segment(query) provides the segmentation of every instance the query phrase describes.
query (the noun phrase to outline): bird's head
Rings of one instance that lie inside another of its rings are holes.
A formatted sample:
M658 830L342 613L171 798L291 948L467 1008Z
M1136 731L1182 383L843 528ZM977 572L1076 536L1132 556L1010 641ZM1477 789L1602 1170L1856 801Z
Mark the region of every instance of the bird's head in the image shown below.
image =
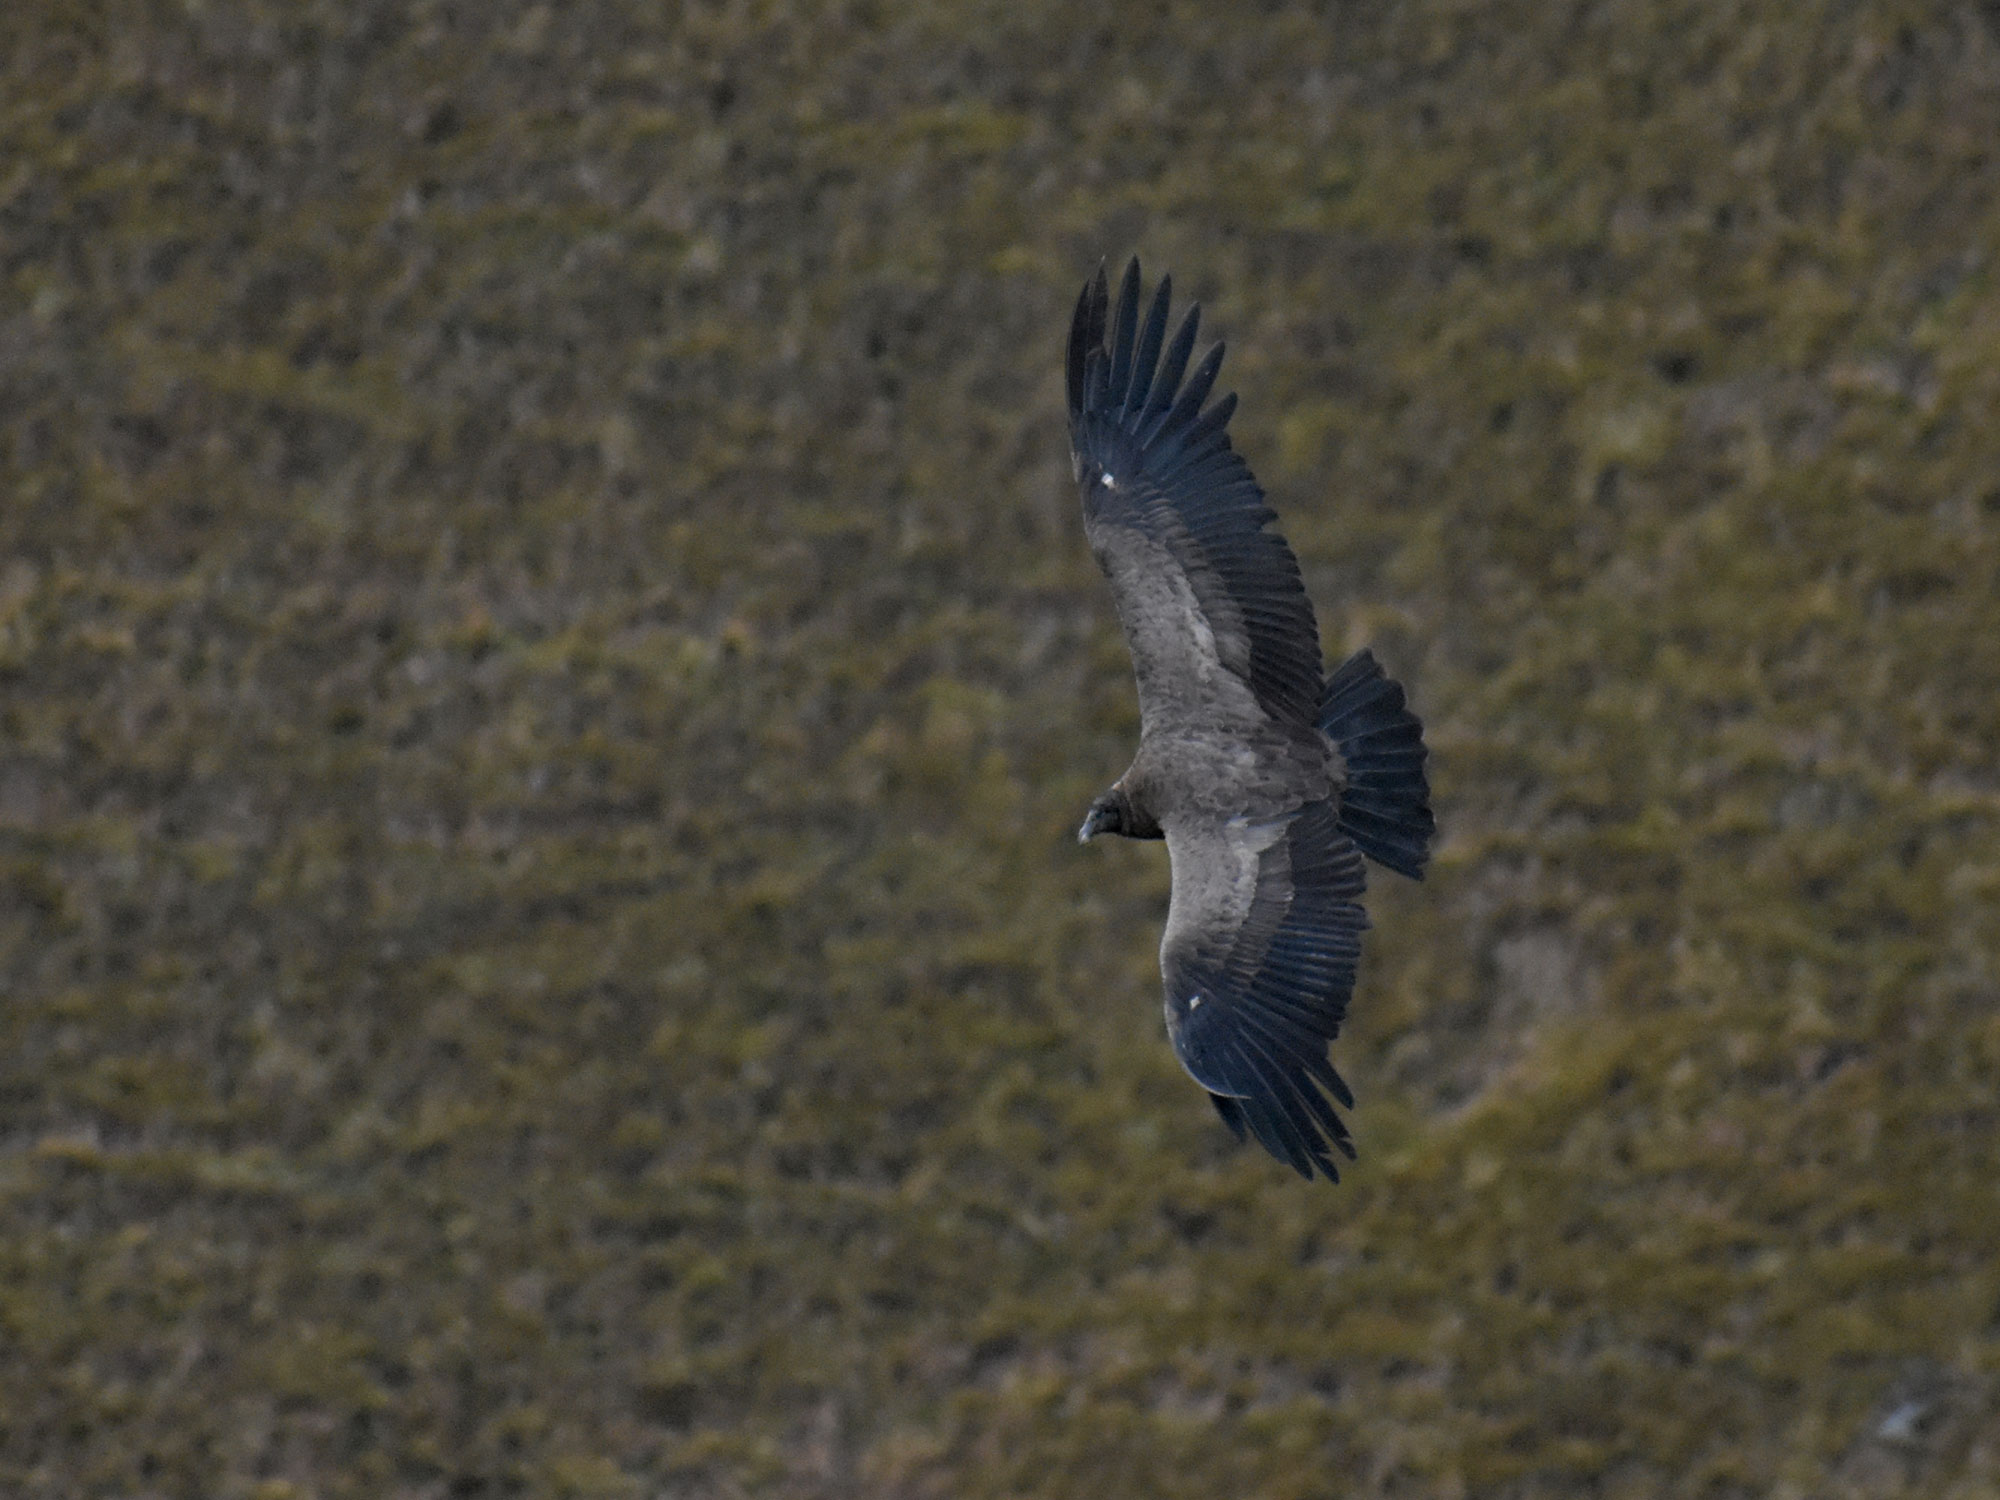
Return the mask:
M1124 799L1114 790L1107 790L1096 798L1091 805L1077 835L1079 843L1086 843L1102 833L1124 833L1125 821Z
M1078 842L1087 842L1100 834L1109 833L1136 839L1159 839L1164 837L1163 831L1153 817L1136 805L1120 786L1113 785L1094 800L1078 833Z

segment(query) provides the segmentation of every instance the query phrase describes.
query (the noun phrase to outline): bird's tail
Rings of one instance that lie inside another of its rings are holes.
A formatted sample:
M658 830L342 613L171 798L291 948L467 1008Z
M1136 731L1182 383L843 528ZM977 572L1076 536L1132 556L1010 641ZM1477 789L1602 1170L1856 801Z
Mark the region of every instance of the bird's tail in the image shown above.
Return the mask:
M1362 852L1383 866L1414 879L1421 879L1435 828L1424 765L1427 754L1419 719L1407 709L1403 687L1385 674L1369 650L1362 649L1337 668L1327 682L1316 723L1336 743L1344 759L1347 781L1339 800L1338 825Z

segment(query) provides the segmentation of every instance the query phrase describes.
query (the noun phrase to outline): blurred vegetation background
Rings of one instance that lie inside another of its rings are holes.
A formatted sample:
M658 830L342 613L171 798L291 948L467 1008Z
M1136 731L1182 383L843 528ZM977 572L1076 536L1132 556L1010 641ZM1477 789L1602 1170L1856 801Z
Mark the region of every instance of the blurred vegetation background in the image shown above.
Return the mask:
M1990 1496L2000 1491L2000 463L2000 8L1839 0L1049 4L15 0L0 16L0 1488L19 1497L639 1497ZM1427 886L1384 878L1341 1067L1358 1092L1359 1163L1330 1190L1229 1141L1163 1039L1155 958L1167 873L1157 846L1075 847L1070 832L1137 732L1129 667L1067 483L1059 348L1081 279L1135 250L1205 304L1245 403L1234 428L1301 557L1332 656L1372 643L1429 721L1443 848Z

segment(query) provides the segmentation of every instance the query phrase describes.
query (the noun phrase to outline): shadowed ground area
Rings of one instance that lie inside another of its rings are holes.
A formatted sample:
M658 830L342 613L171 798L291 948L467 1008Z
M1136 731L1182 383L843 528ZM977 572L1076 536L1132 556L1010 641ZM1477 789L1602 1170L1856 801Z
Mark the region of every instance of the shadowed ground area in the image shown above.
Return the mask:
M1291 1497L1978 1497L2000 1490L2000 461L2000 13L1991 5L1524 3L1295 6L985 4L26 3L0 14L0 1490L23 1497ZM1158 846L1076 847L1070 834L1137 734L1129 666L1067 482L1060 347L1082 277L1136 249L1230 338L1237 435L1299 552L1332 657L1370 643L1428 720L1442 848L1425 887L1382 876L1341 1066L1362 1156L1339 1187L1308 1186L1224 1133L1164 1041L1156 953L1167 871Z

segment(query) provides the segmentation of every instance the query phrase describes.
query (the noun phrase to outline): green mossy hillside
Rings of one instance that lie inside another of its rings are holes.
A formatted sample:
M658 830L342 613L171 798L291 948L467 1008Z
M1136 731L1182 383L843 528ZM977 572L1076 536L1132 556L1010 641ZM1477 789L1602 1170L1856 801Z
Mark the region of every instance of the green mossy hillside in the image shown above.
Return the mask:
M986 4L25 0L0 13L0 1491L21 1497L1214 1497L1981 1497L2000 1491L2000 265L2000 24L1991 5L1631 3L1272 6ZM1331 1190L1232 1143L1171 1057L1158 1011L1163 852L1070 837L1137 733L1128 660L1074 513L1061 415L1060 345L1081 278L1137 249L1228 337L1237 434L1300 557L1331 657L1372 644L1426 717L1443 843L1423 887L1384 877L1340 1066L1357 1091L1358 1164Z

